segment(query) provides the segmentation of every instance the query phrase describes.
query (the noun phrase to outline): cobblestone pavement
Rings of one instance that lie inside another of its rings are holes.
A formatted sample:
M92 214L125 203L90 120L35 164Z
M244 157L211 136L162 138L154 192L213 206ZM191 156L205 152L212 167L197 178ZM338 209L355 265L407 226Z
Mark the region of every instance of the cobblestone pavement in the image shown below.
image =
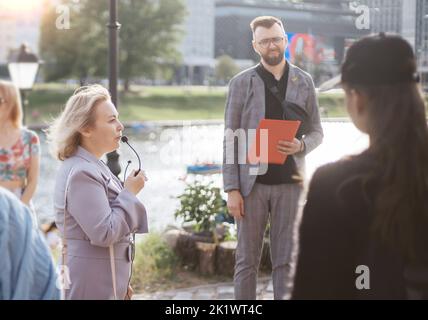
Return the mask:
M234 299L234 291L233 282L225 282L227 283L222 283L179 289L175 290L151 293L146 293L134 295L133 300L230 300ZM257 300L273 300L273 289L271 277L263 277L258 279L257 290Z

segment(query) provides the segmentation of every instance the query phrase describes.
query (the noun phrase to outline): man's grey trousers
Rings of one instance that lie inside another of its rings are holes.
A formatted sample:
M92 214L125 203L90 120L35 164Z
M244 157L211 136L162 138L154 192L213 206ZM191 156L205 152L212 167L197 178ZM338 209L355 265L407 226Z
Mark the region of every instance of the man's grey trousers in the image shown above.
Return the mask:
M244 198L244 218L237 220L238 234L238 241L234 277L235 299L244 300L256 300L256 292L257 276L261 255L264 235L267 223L270 219L270 249L272 264L272 275L274 294L274 299L283 299L287 291L287 285L289 278L294 223L298 207L299 199L302 187L298 184L265 185L256 183L248 196Z

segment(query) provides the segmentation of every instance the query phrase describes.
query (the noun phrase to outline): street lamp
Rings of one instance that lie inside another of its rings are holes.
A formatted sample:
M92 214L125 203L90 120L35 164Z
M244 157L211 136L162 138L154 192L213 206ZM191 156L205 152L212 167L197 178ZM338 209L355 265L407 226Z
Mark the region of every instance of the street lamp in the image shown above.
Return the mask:
M118 31L121 25L117 20L117 0L110 0L109 9L110 16L110 20L107 26L109 34L109 89L111 96L112 101L117 110L118 107L117 91L118 73ZM119 160L119 155L117 151L113 151L107 155L107 164L109 168L114 175L118 176L121 171Z
M25 125L25 115L26 107L28 103L27 98L27 94L33 87L39 67L41 63L36 55L30 51L28 47L24 44L22 44L19 49L12 51L9 57L8 66L9 73L12 81L18 88L20 90L22 99L23 107L23 122Z

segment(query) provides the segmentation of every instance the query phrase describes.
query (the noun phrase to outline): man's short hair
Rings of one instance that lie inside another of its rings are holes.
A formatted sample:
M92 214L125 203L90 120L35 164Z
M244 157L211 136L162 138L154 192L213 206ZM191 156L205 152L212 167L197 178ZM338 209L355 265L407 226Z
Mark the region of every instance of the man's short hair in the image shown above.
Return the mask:
M275 24L278 24L283 30L284 28L284 27L280 19L277 18L272 16L259 16L252 20L250 24L251 29L254 36L255 30L259 27L263 27L269 29Z

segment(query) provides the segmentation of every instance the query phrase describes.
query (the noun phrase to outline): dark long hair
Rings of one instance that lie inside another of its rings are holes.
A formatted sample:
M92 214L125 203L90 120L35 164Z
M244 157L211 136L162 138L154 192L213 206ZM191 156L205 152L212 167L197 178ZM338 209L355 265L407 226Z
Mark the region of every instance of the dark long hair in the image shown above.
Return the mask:
M426 245L425 241L420 241L428 231L428 132L425 105L420 87L416 82L399 84L366 87L358 86L352 87L367 97L367 104L369 115L370 146L368 151L376 160L378 170L373 170L365 180L375 182L377 192L374 198L374 208L375 214L372 229L373 233L389 246L400 252L406 260L418 260Z

